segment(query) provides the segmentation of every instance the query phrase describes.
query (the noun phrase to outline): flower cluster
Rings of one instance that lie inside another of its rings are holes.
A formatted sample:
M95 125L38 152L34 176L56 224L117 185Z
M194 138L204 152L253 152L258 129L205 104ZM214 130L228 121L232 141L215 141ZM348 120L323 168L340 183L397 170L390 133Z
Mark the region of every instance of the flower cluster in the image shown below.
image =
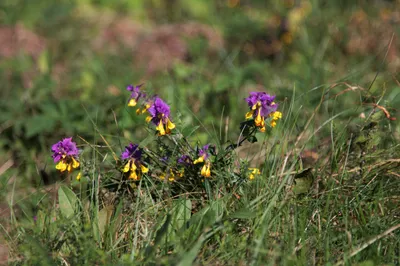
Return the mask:
M67 171L70 172L74 169L80 166L78 159L79 151L77 147L75 142L72 141L72 137L69 138L65 138L53 145L51 149L53 153L52 158L53 156L54 162L57 163L55 168L61 172ZM80 172L77 177L78 181L80 178Z
M256 176L261 174L260 170L257 168L249 168L248 170L250 171L249 178L251 180L253 180Z
M171 134L171 130L175 128L175 124L171 122L170 115L170 108L168 104L163 101L159 96L155 96L148 98L146 94L141 90L142 84L137 86L129 85L127 88L127 90L132 92L130 98L128 102L128 106L133 107L141 100L143 101L143 108L138 108L136 111L137 114L142 114L148 111L149 115L146 119L147 122L152 122L156 127L159 136L163 136L167 134Z
M170 117L170 109L169 105L164 102L161 98L157 97L156 97L152 105L147 110L150 115L145 119L149 122L151 121L152 123L156 125L156 129L160 137L161 136L172 133L171 132L171 130L175 128L175 124L171 122Z
M193 164L204 163L204 164L201 170L201 175L205 177L210 177L211 175L211 164L210 160L208 160L210 156L209 150L210 148L210 144L208 144L204 146L200 149L198 153L199 157L193 162Z
M251 92L250 95L246 100L250 109L250 111L246 113L246 119L253 119L255 126L259 128L261 132L265 132L265 119L271 117L272 118L270 123L271 127L276 127L276 121L282 117L281 113L277 111L278 105L274 101L276 96L272 96L264 92Z
M128 91L131 91L131 95L128 102L128 106L132 107L136 106L140 99L142 99L146 97L146 94L139 89L144 85L142 84L136 86L130 85L128 85L127 88Z
M142 174L146 173L150 170L146 167L145 167L142 161L142 151L137 144L130 143L128 146L126 146L124 151L121 156L122 160L126 161L124 166L121 172L128 173L128 178L137 181L135 180L140 180Z
M278 104L274 102L276 97L263 92L252 92L246 99L249 109L246 115L248 121L241 123L245 126L240 141L217 153L214 145L208 144L195 150L182 134L176 134L169 136L176 127L171 120L171 113L170 106L157 95L149 97L142 89L143 84L136 86L130 85L126 89L131 92L128 102L128 107L143 106L135 110L137 114L149 113L145 121L154 125L158 136L168 136L168 138L156 138L157 151L145 150L141 149L138 144L131 143L125 148L120 157L122 163L119 167L122 177L134 181L141 180L143 175L149 173L149 164L154 161L151 168L152 172L149 177L155 176L160 179L176 183L185 189L183 183L196 188L200 182L205 181L200 176L208 178L212 177L212 169L228 164L232 157L227 155L244 141L257 142L255 135L258 128L263 133L266 129L266 120L272 128L276 126L278 120L282 118L282 113L278 111ZM65 138L52 146L53 158L57 169L62 172L66 171L70 172L80 166L78 158L79 152L75 142L70 138ZM262 174L258 168L246 168L240 171L241 175L251 180Z

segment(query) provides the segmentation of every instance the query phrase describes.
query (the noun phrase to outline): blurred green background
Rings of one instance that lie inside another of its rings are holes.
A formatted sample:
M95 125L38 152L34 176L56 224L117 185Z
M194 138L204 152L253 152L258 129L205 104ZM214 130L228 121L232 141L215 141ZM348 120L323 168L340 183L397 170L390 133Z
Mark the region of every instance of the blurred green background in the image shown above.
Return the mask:
M129 94L125 89L126 85L144 83L146 89L161 96L172 106L174 121L189 131L198 126L194 139L204 142L211 139L222 142L237 139L239 123L243 121L247 106L243 100L250 91L263 90L276 95L284 114L290 103L298 116L294 133L300 132L320 100L324 89L335 83L344 81L351 85L336 86L325 95L335 100L323 105L315 120L321 123L336 113L349 110L338 122L358 117L372 109L372 103L382 104L395 116L395 107L400 105L399 71L400 64L399 49L400 1L368 0L361 1L295 0L122 0L118 1L98 0L1 0L0 5L0 167L15 169L1 179L3 192L12 175L18 176L20 181L36 186L42 182L43 175L56 176L50 155L50 146L63 137L72 136L81 144L85 144L84 140L104 144L97 135L102 133L119 154L119 140L124 145L129 141L140 142L146 134L144 119L135 115L126 105ZM360 91L368 90L377 73L379 73L369 92L371 97L364 99ZM321 131L320 139L330 132Z

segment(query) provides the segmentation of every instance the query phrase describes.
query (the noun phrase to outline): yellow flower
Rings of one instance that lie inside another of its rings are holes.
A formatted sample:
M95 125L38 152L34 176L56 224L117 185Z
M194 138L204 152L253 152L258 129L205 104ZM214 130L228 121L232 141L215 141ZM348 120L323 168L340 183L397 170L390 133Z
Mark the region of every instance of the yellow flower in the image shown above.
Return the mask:
M272 118L273 120L277 120L282 118L282 113L278 111L276 111L272 113Z
M275 122L278 120L282 118L282 113L278 111L276 111L272 113L271 112L270 117L272 117L272 119L270 123L271 127L275 127L277 123Z
M260 175L261 173L259 169L257 168L248 168L251 172L250 171L249 179L252 180L254 179L256 175Z
M201 175L205 177L210 177L211 175L210 166L210 162L208 162L204 164L201 170Z
M175 177L179 177L179 178L183 177L184 171L185 170L177 171L172 170L174 169L169 169L169 176L167 173L163 173L159 175L160 179L165 180L168 175L168 181L172 182L175 181Z
M74 169L79 167L80 165L80 164L75 158L71 157L69 158L71 159L65 159L65 158L59 161L60 162L56 165L56 169L61 171L62 172L66 171L70 172Z
M147 103L143 108L143 109L138 108L136 111L136 114L140 115L138 114L143 114L150 108L150 104Z
M192 163L195 164L199 163L204 162L204 158L205 157L201 156Z
M134 159L130 159L125 165L123 169L121 170L125 173L129 172L129 174L128 178L131 179L136 180L134 181L140 180L141 176L143 173L147 173L149 170L148 168L141 164L140 165L140 170L138 170L138 167L137 167Z
M245 116L246 119L251 119L253 117L254 111L255 110L250 110L252 111L247 112Z
M130 107L133 107L137 105L137 101L135 99L131 98L128 103L129 108Z

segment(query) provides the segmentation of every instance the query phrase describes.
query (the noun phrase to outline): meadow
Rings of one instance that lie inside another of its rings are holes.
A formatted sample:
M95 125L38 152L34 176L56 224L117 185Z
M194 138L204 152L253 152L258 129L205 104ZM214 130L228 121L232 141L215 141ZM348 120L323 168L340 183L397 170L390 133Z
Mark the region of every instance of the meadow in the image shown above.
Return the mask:
M400 102L400 2L385 0L334 1L322 0L114 0L2 0L0 7L0 264L19 265L361 265L400 265L400 128L398 113Z

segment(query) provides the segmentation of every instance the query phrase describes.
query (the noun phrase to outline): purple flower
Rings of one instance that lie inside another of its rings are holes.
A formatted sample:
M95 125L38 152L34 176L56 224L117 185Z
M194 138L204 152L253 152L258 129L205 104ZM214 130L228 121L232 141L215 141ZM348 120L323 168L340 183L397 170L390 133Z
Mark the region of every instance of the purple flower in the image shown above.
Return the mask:
M146 96L146 94L140 90L143 84L141 84L134 87L133 85L128 85L126 89L132 92L130 98L128 102L128 106L132 106L130 107L136 106L136 105L141 98L145 98Z
M177 163L183 165L188 166L193 164L193 162L191 158L189 158L191 157L187 155L183 155L179 157L177 161Z
M142 151L137 144L130 143L128 146L126 146L124 151L121 155L121 159L124 160L128 160L126 164L124 166L122 170L125 173L129 173L129 178L131 179L138 180L140 179L142 174L148 172L148 168L144 166L141 160L142 156Z
M210 145L211 144L206 144L208 145L203 146L202 150L201 148L199 152L199 156L203 157L205 161L209 156L208 152Z
M161 157L160 160L162 163L168 164L169 158L168 156L163 156L165 157Z
M202 168L201 171L201 175L205 177L210 177L211 175L211 163L208 159L210 155L209 152L210 144L208 144L204 146L200 149L198 155L199 153L199 158L198 158L192 163L195 164L200 163L204 163Z
M160 121L160 120L164 120L168 118L169 118L170 112L170 108L161 98L157 97L156 97L153 103L149 109L148 110L148 111L152 117L151 121L156 125L158 125Z
M72 141L72 137L68 138L66 138L60 141L53 145L51 149L53 153L52 157L53 157L55 163L58 163L55 168L63 172L67 170L70 172L73 168L77 168L80 164L79 163L76 159L78 158L79 152L75 142Z
M257 106L261 109L261 116L266 117L271 113L277 110L278 106L278 104L274 103L275 97L277 96L272 96L264 92L251 92L249 97L246 100L249 106L252 110L256 110Z
M172 123L170 119L170 109L169 105L165 103L162 99L156 96L152 104L147 110L148 111L150 115L147 119L148 122L152 122L156 125L156 129L158 132L160 136L171 133L171 130L175 128L175 124Z
M137 144L130 143L127 147L126 145L124 152L121 155L121 159L124 160L134 158L132 159L140 160L142 155L142 151Z
M275 97L268 94L264 92L251 92L249 97L246 100L250 109L250 110L246 115L246 119L253 119L256 126L263 132L265 131L265 118L271 115L277 110L278 106L274 101Z
M79 154L79 150L77 148L76 143L72 141L72 137L68 138L66 138L60 141L53 145L52 144L52 149L51 147L53 153L52 157L53 157L55 163L59 162L62 159L68 156L71 156L76 158Z
M200 149L198 155L199 153L199 158L194 161L193 163L196 164L200 162L202 162L206 161L209 157L210 155L208 151L210 146L210 144L206 144L208 145L202 146L204 147Z

